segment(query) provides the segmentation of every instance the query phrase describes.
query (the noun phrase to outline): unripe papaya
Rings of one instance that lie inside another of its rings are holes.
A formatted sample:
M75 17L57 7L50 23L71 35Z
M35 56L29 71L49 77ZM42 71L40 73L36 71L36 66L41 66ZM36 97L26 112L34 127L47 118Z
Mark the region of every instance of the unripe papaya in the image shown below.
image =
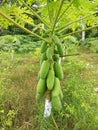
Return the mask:
M59 61L59 54L54 54L54 58L53 56L54 61Z
M44 60L47 60L46 52L44 52L43 54L42 52L41 61L40 59L40 63L41 65Z
M58 54L57 46L55 46L54 53L54 54Z
M36 96L37 100L41 99L44 95L46 90L46 84L45 79L41 79L40 77L38 84L37 85L37 95Z
M41 46L41 53L43 53L47 50L47 46L48 47L46 42L43 42Z
M53 40L55 44L59 44L60 42L60 38L59 40L58 36L54 35L53 38Z
M41 67L39 74L40 74L40 78L45 79L48 73L50 67L50 63L47 59L46 61L43 61Z
M62 104L59 96L52 96L52 103L53 107L56 111L60 111L62 108Z
M43 97L43 95L39 93L36 94L36 99L39 100Z
M61 43L60 43L58 44L57 45L57 49L60 56L63 56L64 54L64 52L63 47Z
M54 85L54 70L52 69L50 69L47 77L47 81L45 82L47 82L47 86L48 90L52 90Z
M54 41L57 46L57 49L60 56L63 56L64 54L64 52L62 44L59 38L55 35L53 38Z
M46 52L46 55L49 60L53 60L52 55L53 57L53 49L50 47L49 47Z
M55 76L54 82L54 86L52 92L52 96L58 96L60 93L60 89L61 85L60 87L60 82L58 78L56 77Z
M64 76L61 64L60 64L56 62L54 64L54 69L56 77L58 77L60 80L63 79Z

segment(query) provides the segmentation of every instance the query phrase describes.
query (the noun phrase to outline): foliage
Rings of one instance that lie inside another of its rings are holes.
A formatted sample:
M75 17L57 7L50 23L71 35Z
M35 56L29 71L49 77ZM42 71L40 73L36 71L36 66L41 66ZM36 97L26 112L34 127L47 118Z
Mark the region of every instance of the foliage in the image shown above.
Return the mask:
M61 17L57 26L60 27L64 26L65 25L70 22L82 17L83 17L88 14L93 13L91 12L95 11L95 7L96 7L98 3L97 0L92 4L92 1L86 0L88 1L82 0L74 0L72 5L67 9L67 8L70 3L69 1L65 1L61 11L60 16ZM58 8L59 2L60 1L51 1L49 7L51 8L49 12L50 13L52 13L51 17L52 21L55 17L56 12ZM49 6L45 6L42 8L38 10L41 12L45 19L47 19L47 22L49 22L48 7ZM93 16L88 17L85 21L85 22L88 26L93 25L96 20L97 23L97 17ZM74 31L77 27L81 27L81 21L80 21L76 23L71 26L71 27ZM46 4L45 0L43 0L43 3ZM64 11L66 10L67 10L65 14ZM51 6L52 4L54 7L54 8ZM40 3L42 4L42 0Z
M64 97L63 104L63 108L59 113L53 110L53 111L52 115L48 118L44 118L43 115L43 111L44 105L43 98L40 103L35 100L36 85L38 80L37 78L37 74L39 69L39 61L40 55L38 51L34 54L34 53L23 54L23 55L19 53L15 53L15 56L13 60L10 59L10 55L9 52L2 52L0 55L0 67L1 69L0 74L1 78L0 79L1 82L0 87L0 112L1 116L0 117L1 123L0 127L3 129L17 130L21 129L26 130L38 129L45 130L55 130L56 128L54 121L55 120L58 127L63 130L65 129L72 130L77 130L81 129L86 130L94 130L98 129L98 116L97 118L98 112L97 106L98 102L98 95L95 91L95 89L98 85L97 81L97 77L94 78L94 75L98 77L98 69L97 64L96 64L88 59L88 58L95 57L96 55L95 63L97 60L97 54L87 54L83 52L81 53L83 54L78 57L66 57L63 62L63 67L65 80L61 83L63 91ZM13 125L8 126L8 125L11 120Z
M35 39L29 36L21 35L12 35L14 36L10 35L5 35L7 36L1 36L0 39L0 51L7 51L12 52L12 51L20 53L24 53L31 52L35 51L36 47L40 47L42 41L37 41L36 43Z
M27 0L25 4L21 1L17 1L16 3L12 3L12 5L8 3L4 3L0 10L2 11L13 19L18 23L23 26L27 23L32 26L34 27L33 30L33 31L37 29L35 28L39 28L44 31L45 31L46 27L52 28L49 30L52 30L54 22L54 20L56 17L56 13L61 2L56 0L47 2L46 0L38 0L40 1L32 0ZM97 10L98 1L97 0L93 1L86 0L78 0L80 1L75 0L73 1L64 1L61 12L60 12L58 17L56 21L56 30L62 30L63 34L65 32L66 28L69 29L69 28L73 30L74 32L77 28L81 28L81 20L83 17L88 15L90 16L85 18L84 21L87 26L93 26L96 22L96 24L98 23L98 19L96 10ZM1 15L0 17L1 21L0 23L1 27L6 28L7 28L13 24L11 23L6 20ZM95 15L91 15L89 14L95 13ZM38 16L34 14L37 12ZM36 7L33 7L33 5L36 5ZM37 22L35 22L36 20L36 16L37 18ZM76 20L78 20L79 21L74 22ZM39 14L41 14L41 18L40 16ZM40 22L38 22L38 18ZM70 25L67 26L68 23ZM34 10L36 10L36 11L35 13ZM27 2L28 5L26 5ZM58 34L61 35L61 33ZM29 5L30 7L27 6ZM35 23L36 25L33 24ZM81 19L79 20L77 19ZM72 23L70 24L69 23Z
M32 99L34 100L33 105L35 102L36 80L35 81L35 85L32 84L32 80L36 79L38 75L34 75L38 72L38 65L34 64L39 62L38 56L36 63L34 54L30 53L31 55L27 59L21 60L18 59L19 57L15 59L11 59L7 62L8 59L5 61L2 59L1 60L4 65L3 67L7 68L7 77L1 73L3 79L3 75L7 81L5 85L4 83L6 89L3 94L1 102L7 103L7 106L9 106L9 100L11 108L6 108L5 103L1 111L5 109L9 113L14 107L15 111L14 113L12 110L12 114L8 121L9 128L14 123L13 129L34 129L34 127L40 129L54 129L55 124L61 129L67 129L76 130L80 129L89 130L98 129L98 125L97 124L98 120L97 115L98 111L96 107L98 103L97 96L93 90L93 86L96 87L97 85L95 80L89 75L88 66L86 66L86 62L80 62L81 59L79 60L69 58L64 61L66 64L63 63L63 68L66 77L65 81L62 81L62 86L64 94L63 109L58 113L53 108L53 116L56 120L57 124L52 120L44 119L46 120L41 120L43 111L43 104L36 103L32 111ZM66 1L63 0L59 1L55 0L50 2L45 0L34 1L32 2L36 2L37 8L33 8L30 1L23 2L23 0L16 4L5 4L1 7L0 12L1 16L0 18L2 27L8 28L10 24L3 20L6 18L7 19L20 28L38 38L52 45L53 45L53 37L56 33L63 42L67 34L68 37L70 31L74 31L81 28L81 23L80 23L84 16L86 17L84 21L87 26L92 26L97 27L98 25L95 26L95 24L98 24L98 18L95 11L97 10L98 1L81 0L77 1L78 0ZM75 48L75 44L68 43L68 46L65 41L65 45L67 45L67 50L71 51ZM33 32L25 27L26 23L30 24L34 27ZM41 28L41 33L37 34L37 32L35 32L36 28ZM34 16L39 20L34 26L34 19L33 21ZM17 39L15 39L15 46L21 42ZM16 120L12 121L12 117L16 115ZM76 42L77 40L73 38L72 41ZM6 123L3 128L7 129ZM87 79L86 75L88 75L90 79ZM6 116L3 117L7 122ZM42 123L37 126L40 121ZM35 59L30 59L31 56ZM77 31L72 34L78 33ZM4 17L2 22L2 16ZM8 63L5 66L5 62ZM28 4L31 6L29 8ZM8 15L6 14L8 10ZM27 64L30 62L29 66ZM39 113L37 115L38 109ZM31 79L32 76L35 76ZM34 62L32 65L32 61ZM29 77L29 81L27 77ZM13 46L13 40L12 43ZM41 106L41 108L38 107ZM39 23L40 20L40 25ZM68 59L68 64L67 62ZM33 91L33 96L32 94ZM2 123L3 124L3 119Z
M65 129L67 129L68 125L72 125L69 127L72 127L73 130L83 129L86 130L96 129L98 127L97 124L97 119L95 122L96 113L98 113L97 109L96 112L95 109L97 108L92 108L95 107L92 103L92 100L94 104L96 104L96 100L97 96L95 96L95 92L93 86L95 81L94 80L92 77L89 77L89 75L86 76L90 78L86 80L83 73L89 68L87 67L86 69L86 63L78 61L75 61L75 59L70 59L70 61L66 64L64 68L66 73L67 73L67 77L65 82L65 86L67 86L63 88L64 94L65 92L64 101L64 108L63 112L61 112L62 117L64 118L70 122L70 123L65 125ZM70 120L72 121L71 123Z
M88 73L89 69L93 68L91 67L93 66L88 66L88 63L83 61L80 62L80 60L76 58L66 58L65 63L66 61L66 65L64 64L63 63L63 68L65 72L65 75L66 79L62 83L64 97L63 104L63 108L61 112L60 113L54 112L53 115L59 128L63 130L67 129L74 130L81 130L79 129L88 130L93 130L98 129L98 123L97 125L98 120L97 115L98 114L97 105L98 100L97 99L98 95L95 92L95 86L97 86L97 84L95 80L92 75L92 72ZM47 119L43 119L43 115L41 114L42 109L39 109L40 116L39 119L41 121L41 125L43 129L47 129L49 128L53 130L55 130L54 126L52 124L51 126L52 122L51 118ZM86 74L86 78L85 76Z
M81 41L81 46L83 46L90 50L90 51L94 53L98 53L98 38L89 38L85 39L82 43Z
M13 119L15 118L16 112L13 110L9 110L8 113L4 113L6 112L2 109L1 111L0 109L0 128L1 130L5 130L6 128L10 128L10 130L13 124Z
M11 18L12 18L21 25L24 26L26 22L27 23L33 25L34 25L34 22L33 20L30 16L26 15L30 12L29 11L28 12L24 6L21 10L21 6L20 6L16 4L11 5L6 3L1 7L1 9L2 11L9 16L11 16ZM3 28L7 29L9 26L13 25L13 24L1 16L0 17L0 26Z

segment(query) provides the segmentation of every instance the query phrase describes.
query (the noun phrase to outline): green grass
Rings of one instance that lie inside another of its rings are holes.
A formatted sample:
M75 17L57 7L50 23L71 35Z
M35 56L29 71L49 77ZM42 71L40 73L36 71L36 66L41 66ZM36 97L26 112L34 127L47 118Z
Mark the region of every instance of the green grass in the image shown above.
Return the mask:
M94 53L87 53L81 50L82 49L79 50L80 54L80 56L70 56L65 58L62 63L64 72L64 79L61 83L62 88L64 96L64 98L62 102L63 106L63 108L59 113L53 110L52 113L52 117L51 115L48 119L43 117L44 105L44 100L43 98L41 102L36 102L36 87L38 80L38 74L40 67L40 61L39 63L40 56L39 49L34 53L22 54L18 54L14 53L14 57L12 58L10 52L1 52L0 55L0 111L0 129L3 130L56 130L56 126L57 125L59 129L60 130L97 130L98 128L98 93L95 92L95 90L98 85L97 79L98 77L98 55Z

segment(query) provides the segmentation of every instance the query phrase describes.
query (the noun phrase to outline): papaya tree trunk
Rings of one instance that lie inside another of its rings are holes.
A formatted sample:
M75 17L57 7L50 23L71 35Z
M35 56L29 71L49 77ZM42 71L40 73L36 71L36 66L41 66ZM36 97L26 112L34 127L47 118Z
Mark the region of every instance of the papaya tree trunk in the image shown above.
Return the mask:
M84 32L85 28L85 23L83 19L81 21L82 27L82 31L83 29L82 34L82 41L86 40L85 39L85 30Z

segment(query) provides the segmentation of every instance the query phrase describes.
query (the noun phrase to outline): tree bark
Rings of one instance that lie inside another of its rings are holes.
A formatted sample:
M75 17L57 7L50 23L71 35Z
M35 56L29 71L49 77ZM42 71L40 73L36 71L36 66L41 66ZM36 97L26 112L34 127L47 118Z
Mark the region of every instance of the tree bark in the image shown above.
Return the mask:
M84 32L85 28L85 24L83 18L81 21L82 27L82 31L83 29L82 34L82 41L86 40L85 39L85 30Z

